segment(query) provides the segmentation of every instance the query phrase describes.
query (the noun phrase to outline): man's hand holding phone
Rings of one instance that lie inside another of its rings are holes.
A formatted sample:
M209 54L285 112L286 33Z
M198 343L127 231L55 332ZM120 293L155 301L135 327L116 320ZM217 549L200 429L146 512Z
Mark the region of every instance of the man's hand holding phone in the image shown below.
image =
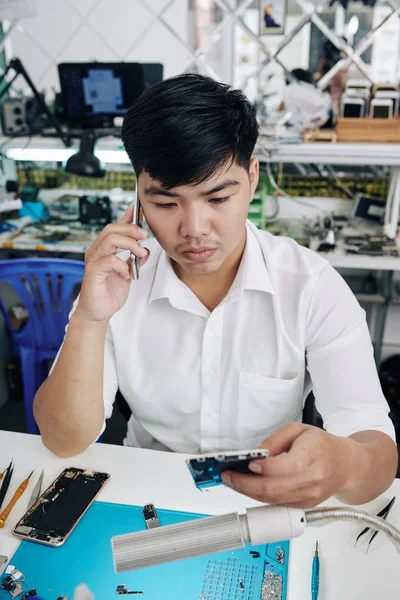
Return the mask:
M127 250L136 257L139 266L143 266L151 253L138 242L147 238L148 233L137 225L133 224L134 206L130 206L120 221L106 226L92 245L87 251L85 257L85 271L79 301L76 311L82 318L92 321L103 321L107 320L124 305L128 297L132 277L131 256L125 261L115 254L121 250Z

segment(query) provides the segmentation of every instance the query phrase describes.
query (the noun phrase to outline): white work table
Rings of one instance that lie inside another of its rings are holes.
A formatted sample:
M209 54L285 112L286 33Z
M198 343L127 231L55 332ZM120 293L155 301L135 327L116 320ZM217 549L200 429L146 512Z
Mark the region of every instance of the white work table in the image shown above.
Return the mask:
M1 471L14 458L15 470L6 500L10 498L18 484L27 476L32 469L36 471L28 488L13 510L4 529L0 531L0 554L11 556L20 542L11 533L11 528L26 510L28 500L41 469L45 469L44 490L66 466L75 466L104 471L111 474L111 479L99 496L99 501L139 505L154 503L155 507L211 514L220 514L235 511L243 512L246 507L256 506L257 503L224 487L219 487L203 493L195 488L186 466L183 455L101 444L95 444L82 454L71 459L59 459L44 448L39 437L0 430L0 467ZM307 600L311 598L310 585L312 561L316 539L320 541L320 589L319 600L384 600L398 599L400 585L399 578L400 556L390 541L381 532L375 539L368 554L365 554L365 544L354 550L355 538L362 528L356 524L340 522L320 527L308 527L304 535L292 541L289 567L288 600ZM400 483L396 481L384 495L363 508L374 514L382 508L394 494L398 496L388 520L400 527ZM333 498L328 505L340 505Z

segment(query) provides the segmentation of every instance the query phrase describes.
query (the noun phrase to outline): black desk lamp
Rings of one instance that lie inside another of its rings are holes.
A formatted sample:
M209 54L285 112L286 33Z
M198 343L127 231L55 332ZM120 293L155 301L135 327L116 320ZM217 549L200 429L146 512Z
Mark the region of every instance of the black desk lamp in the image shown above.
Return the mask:
M18 75L22 75L31 90L41 109L55 129L59 137L67 148L71 146L70 136L63 131L58 120L51 112L47 106L43 98L36 88L19 58L12 58L8 64L3 75L0 78L0 100L3 98ZM80 144L79 152L73 155L68 159L65 169L67 172L82 176L93 177L105 177L105 169L99 159L94 155L95 137L94 132L88 131L83 133ZM12 70L14 70L14 76L2 87L7 75Z
M18 76L18 75L22 75L32 92L41 109L55 129L58 135L66 147L70 147L71 143L69 137L62 130L59 122L51 112L47 106L42 96L38 91L35 86L24 67L20 59L16 58L12 58L8 64L3 74L0 78L0 100L2 99ZM14 70L14 75L10 81L9 80L3 88L2 85L10 70Z
M105 177L105 167L101 162L94 154L95 143L96 139L94 133L90 131L87 131L83 133L80 143L80 148L78 152L70 157L66 162L65 169L67 172L81 176L92 177Z

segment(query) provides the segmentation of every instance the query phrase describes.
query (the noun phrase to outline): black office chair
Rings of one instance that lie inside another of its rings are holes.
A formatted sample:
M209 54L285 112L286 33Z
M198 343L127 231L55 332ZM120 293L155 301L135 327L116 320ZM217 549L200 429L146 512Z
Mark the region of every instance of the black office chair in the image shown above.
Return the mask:
M315 398L313 392L311 391L307 398L303 409L302 422L306 424L315 426L323 429L323 422L322 418L320 414L317 410L315 406Z
M119 389L118 389L115 400L115 404L116 404L120 412L127 422L128 422L131 416L132 412L129 406Z

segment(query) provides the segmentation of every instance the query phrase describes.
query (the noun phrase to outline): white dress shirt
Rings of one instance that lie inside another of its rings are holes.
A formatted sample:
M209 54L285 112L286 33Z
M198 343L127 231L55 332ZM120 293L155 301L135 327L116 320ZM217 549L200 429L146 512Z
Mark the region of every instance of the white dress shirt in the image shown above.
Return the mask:
M111 416L118 386L132 411L125 441L127 445L192 453L243 449L257 447L263 439L286 423L301 420L304 401L312 388L327 431L340 436L347 436L361 430L380 430L395 440L394 429L388 414L388 406L380 387L364 312L343 279L323 258L288 238L274 236L247 222L247 242L238 273L228 294L216 309L211 313L176 275L166 254L153 238L144 243L151 251L151 257L140 272L140 280L132 283L126 303L110 320L105 346L104 369L104 398L106 418Z

